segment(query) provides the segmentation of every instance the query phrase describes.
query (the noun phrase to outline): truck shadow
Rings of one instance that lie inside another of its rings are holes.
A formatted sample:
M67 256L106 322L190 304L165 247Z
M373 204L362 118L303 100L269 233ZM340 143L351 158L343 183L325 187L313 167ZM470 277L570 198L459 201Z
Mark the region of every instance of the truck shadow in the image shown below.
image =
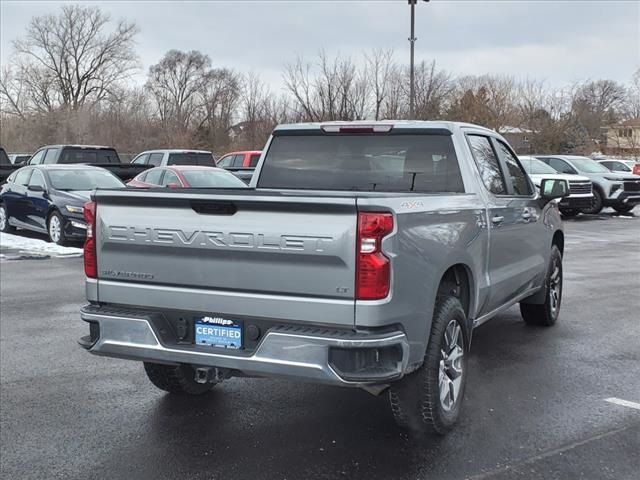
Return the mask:
M400 477L406 477L413 465L410 439L395 426L388 410L386 394L376 398L360 391L260 379L243 379L241 388L233 385L233 380L216 388L211 394L198 398L180 398L166 395L159 398L151 418L148 436L158 445L162 445L163 454L155 456L153 461L162 463L161 471L189 472L188 477L201 475L206 472L216 478L220 475L230 478L284 478L345 477L389 478L389 471ZM425 444L426 450L432 441Z

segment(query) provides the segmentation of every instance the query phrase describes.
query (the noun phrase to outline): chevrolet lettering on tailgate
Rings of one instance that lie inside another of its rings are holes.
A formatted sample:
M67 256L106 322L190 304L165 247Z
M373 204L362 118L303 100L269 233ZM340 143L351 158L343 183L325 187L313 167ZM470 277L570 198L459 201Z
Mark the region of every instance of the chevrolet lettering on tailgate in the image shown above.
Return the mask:
M311 252L323 252L327 250L333 241L333 237L296 235L271 235L237 232L203 231L198 230L188 231L176 229L142 228L131 226L108 226L108 240L130 242L143 244L147 243L190 246L201 246L247 248L279 250L307 250Z

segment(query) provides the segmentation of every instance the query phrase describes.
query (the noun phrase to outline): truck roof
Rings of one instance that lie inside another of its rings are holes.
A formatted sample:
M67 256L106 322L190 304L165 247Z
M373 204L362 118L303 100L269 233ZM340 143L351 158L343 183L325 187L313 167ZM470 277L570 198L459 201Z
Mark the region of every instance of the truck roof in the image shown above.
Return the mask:
M139 155L143 153L193 153L208 154L212 154L210 153L212 152L203 150L185 149L157 149L153 150L146 150L137 155Z
M54 145L45 145L40 147L39 149L46 148L71 148L92 149L104 149L115 150L115 147L110 146L92 145L69 144L56 144Z
M76 169L84 169L82 170L91 169L104 169L95 165L90 165L79 163L69 163L67 164L46 164L24 165L33 168L47 170L53 170Z
M285 130L315 130L320 129L324 126L333 125L356 126L373 126L382 125L395 127L422 129L426 128L454 130L463 127L469 127L495 133L493 130L477 125L463 122L441 121L405 120L381 120L377 121L359 120L357 121L341 121L313 122L289 124L282 124L275 127L274 131Z

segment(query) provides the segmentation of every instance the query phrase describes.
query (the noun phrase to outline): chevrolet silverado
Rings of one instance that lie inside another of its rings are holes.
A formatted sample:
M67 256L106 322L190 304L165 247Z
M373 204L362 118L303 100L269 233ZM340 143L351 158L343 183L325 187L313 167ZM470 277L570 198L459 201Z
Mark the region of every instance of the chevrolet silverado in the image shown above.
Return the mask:
M88 304L80 311L90 330L79 343L93 354L143 361L147 376L156 387L175 394L201 394L233 376L284 377L364 389L376 395L388 390L392 413L399 424L420 432L446 433L459 418L468 372L468 356L473 329L516 303L526 324L552 326L557 320L561 303L564 236L557 201L569 194L566 179L544 179L536 190L507 142L495 132L475 125L444 122L392 121L281 125L272 132L248 189L97 190L83 212L88 226L84 255Z

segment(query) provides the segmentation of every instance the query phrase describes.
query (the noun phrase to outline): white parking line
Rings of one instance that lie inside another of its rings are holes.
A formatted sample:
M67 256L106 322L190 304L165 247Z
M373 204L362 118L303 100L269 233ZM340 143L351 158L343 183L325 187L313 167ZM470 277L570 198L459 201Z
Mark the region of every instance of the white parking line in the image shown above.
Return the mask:
M613 397L608 398L604 400L610 403L619 405L624 406L638 410L640 410L640 403L633 402Z

